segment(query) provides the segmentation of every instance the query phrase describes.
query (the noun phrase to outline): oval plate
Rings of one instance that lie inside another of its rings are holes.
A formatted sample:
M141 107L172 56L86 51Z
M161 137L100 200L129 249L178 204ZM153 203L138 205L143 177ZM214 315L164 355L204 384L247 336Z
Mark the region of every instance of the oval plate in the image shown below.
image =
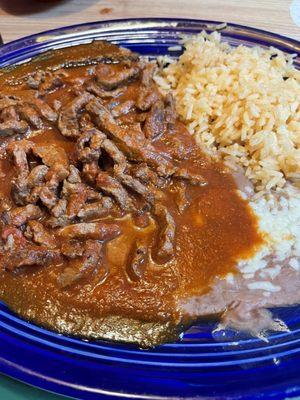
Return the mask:
M135 347L99 341L89 342L60 335L38 327L15 316L2 304L0 308L0 372L35 386L61 394L84 399L112 398L161 399L172 398L283 399L300 394L300 307L281 308L274 311L276 316L283 319L290 328L291 332L270 335L268 342L246 337L231 331L215 331L216 322L198 324L185 333L178 343L164 345L152 350L140 350ZM180 36L194 34L204 29L210 31L215 30L221 22L177 19L131 19L84 24L54 30L23 38L0 47L0 67L23 62L47 50L85 43L95 40L107 40L126 47L152 58L167 54L176 58L180 52L167 50L171 46L179 45ZM223 37L234 46L239 44L277 47L289 53L297 53L296 66L300 65L300 42L263 31L229 23L222 31Z

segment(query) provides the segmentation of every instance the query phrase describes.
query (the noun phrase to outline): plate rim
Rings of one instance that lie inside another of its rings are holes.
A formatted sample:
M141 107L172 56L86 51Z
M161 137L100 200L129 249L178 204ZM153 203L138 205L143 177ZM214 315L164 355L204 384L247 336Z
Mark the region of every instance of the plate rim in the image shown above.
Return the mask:
M54 36L50 37L52 35L59 34L61 38L69 33L67 32L77 28L83 29L87 26L91 31L94 26L98 26L100 28L108 25L112 27L115 25L116 27L122 23L157 23L161 22L168 23L198 24L217 25L225 23L221 21L185 18L166 18L158 17L150 18L146 17L144 18L132 18L94 21L71 25L63 26L61 27L43 31L16 39L0 46L0 62L2 57L11 53L21 51L25 48L24 43L37 38L49 36L49 41L45 40L43 43L51 42L56 39ZM227 23L227 26L230 27L263 35L265 39L272 38L279 39L286 43L288 42L291 46L295 46L300 49L300 41L296 39L288 37L262 29L234 23ZM40 378L44 384L32 384L32 380L28 378L34 376L33 371L18 371L16 367L15 376L11 373L7 373L7 375L26 383L41 388L45 388L45 382L50 380L44 376L40 376ZM135 398L155 399L170 398L173 397L165 397L149 395L141 395ZM0 366L10 362L0 357ZM127 397L134 398L133 393L129 394L123 393L122 397ZM52 390L48 388L47 390L56 393L63 393L64 395L68 395L68 393ZM100 391L97 393L108 395L105 391ZM116 398L116 394L111 392L112 398ZM78 36L84 33L84 30L78 32ZM11 366L7 365L7 370L11 370ZM65 388L69 387L66 382ZM117 396L122 396L119 392ZM63 29L64 33L60 33ZM30 45L34 47L36 44ZM27 376L27 380L23 378ZM22 375L22 378L18 377Z
M98 25L107 25L105 24L114 25L122 22L125 23L139 23L137 22L146 23L170 22L183 23L190 23L197 24L195 23L218 25L225 24L229 27L240 29L245 29L254 33L259 33L268 37L277 38L296 46L300 46L300 40L271 31L246 25L229 22L214 20L209 20L193 18L151 17L142 17L140 18L137 17L133 18L121 18L102 20L96 20L75 24L67 25L47 30L43 30L36 33L21 37L0 45L1 54L0 55L0 59L3 55L2 50L9 52L10 47L14 45L21 44L26 40L30 40L39 37L50 36L62 30L66 31L78 28L90 27Z

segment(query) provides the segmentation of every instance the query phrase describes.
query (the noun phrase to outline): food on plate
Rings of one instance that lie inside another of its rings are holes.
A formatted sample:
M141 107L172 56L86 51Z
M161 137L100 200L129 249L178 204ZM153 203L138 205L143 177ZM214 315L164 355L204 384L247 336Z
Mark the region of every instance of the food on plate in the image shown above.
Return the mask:
M233 127L230 117L238 120L243 112L226 106L209 105L212 94L237 101L239 74L230 63L231 49L218 43L218 38L203 35L186 43L186 50L178 62L158 71L156 62L147 60L128 50L100 41L53 51L26 63L0 72L0 208L1 214L0 297L11 309L24 318L59 332L86 338L98 338L132 343L147 347L174 340L198 318L217 314L223 323L258 335L267 329L286 329L281 323L272 319L267 307L298 302L299 233L300 203L296 182L298 170L294 160L288 165L278 161L274 170L282 175L276 182L267 165L260 163L268 149L265 143L254 151L247 141L254 116L243 119ZM289 98L290 114L284 121L290 143L297 147L299 142L292 130L299 126L298 75L292 65L282 66L274 66L274 76L284 70L282 93L275 106L268 88L259 100L271 113ZM238 158L223 137L227 121L233 136L230 140L244 149L243 157ZM219 80L215 70L218 62L228 65L234 89L230 89L225 78ZM205 66L196 63L202 50L207 53L210 46L212 62ZM215 88L202 70L211 70L215 77ZM219 134L212 127L220 112ZM230 58L214 57L217 48ZM284 148L288 160L288 148L279 140L279 149ZM259 86L267 71L257 76ZM186 102L194 109L186 114ZM190 71L184 70L194 56ZM283 134L276 130L271 137ZM195 97L190 97L193 84ZM278 60L286 56L278 53Z
M267 329L284 330L288 329L282 321L274 320L267 308L299 303L300 253L300 121L300 74L293 64L296 54L288 55L275 48L248 47L244 46L233 47L222 41L219 33L203 33L183 40L184 51L178 61L172 61L156 75L155 80L164 92L173 92L178 112L201 148L215 159L222 160L233 173L244 177L240 194L247 199L258 220L259 228L263 238L263 244L254 256L237 264L237 273L217 282L207 295L187 301L184 306L193 315L201 314L204 310L212 313L219 310L221 304L225 312L221 326L233 326L262 336ZM226 308L235 297L239 299Z
M241 45L235 48L222 41L219 33L208 34L204 32L199 35L184 39L185 50L177 62L170 64L156 79L164 90L173 92L176 99L178 112L184 119L190 132L196 135L199 144L211 153L218 153L229 167L242 166L245 170L246 177L252 181L257 191L284 186L288 180L295 181L300 180L299 102L300 86L300 73L293 65L293 59L296 55L287 55L275 48L248 47Z

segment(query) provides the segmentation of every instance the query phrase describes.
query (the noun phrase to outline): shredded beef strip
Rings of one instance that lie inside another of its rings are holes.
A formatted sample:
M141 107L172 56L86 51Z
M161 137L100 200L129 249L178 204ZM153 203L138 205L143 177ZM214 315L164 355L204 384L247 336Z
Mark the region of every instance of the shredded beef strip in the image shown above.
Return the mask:
M189 200L187 199L186 192L186 185L184 181L179 181L177 184L175 189L176 193L175 201L178 209L179 213L183 213L185 210L189 205Z
M103 217L109 214L109 213L113 208L114 204L112 199L108 197L104 196L101 199L101 200L88 204L83 205L77 214L77 215L82 221L98 218Z
M92 188L86 184L81 182L77 183L72 183L67 179L65 179L61 191L61 196L66 199L70 199L73 195L78 195L82 194L85 196L86 200L97 200L101 199L102 195L97 191Z
M67 168L69 164L68 159L68 157L64 149L55 145L36 145L32 146L33 153L37 156L41 158L44 164L50 167L53 167L57 165L61 165Z
M114 118L110 112L102 103L99 99L93 99L87 104L86 109L91 115L94 120L95 124L109 136L116 144L124 154L135 159L139 159L140 147L145 144L145 140L142 141L143 137L140 134L139 137L130 137L126 129L118 125Z
M28 104L33 106L41 115L43 117L48 121L51 122L56 122L58 117L57 113L44 101L38 98L34 97L32 97L28 102Z
M14 181L12 187L12 195L17 204L23 205L27 203L36 203L39 199L49 210L58 202L58 195L57 191L59 184L69 175L69 170L68 157L63 149L54 145L40 146L33 143L27 140L23 140L19 142L12 142L7 149L13 156L15 165L18 172L18 176ZM44 164L36 166L29 173L29 169L27 157L29 153L41 159Z
M58 120L58 127L63 135L69 137L78 137L80 134L80 129L78 119L78 112L94 97L88 93L82 93L74 99L67 105L65 109L60 112Z
M52 123L57 121L57 113L44 101L36 96L33 90L28 90L19 92L20 95L13 98L4 95L0 100L0 109L1 113L0 117L0 134L3 136L10 136L16 134L23 134L28 130L29 124L33 128L40 129L44 126L43 120ZM24 100L21 99L21 96L24 91Z
M43 121L38 112L31 106L27 104L25 104L17 108L19 112L19 113L22 119L23 119L32 126L37 129L41 129L43 126Z
M69 174L69 170L68 157L63 149L53 145L47 146L34 146L32 149L34 155L41 158L45 165L50 168L45 176L45 184L39 187L35 195L40 199L43 204L50 210L56 205L59 199L58 194L58 188L61 183Z
M130 280L137 281L138 281L143 278L144 274L145 266L147 260L148 252L148 248L146 244L141 242L137 242L131 252L128 259L127 264L126 270Z
M49 167L45 165L38 165L31 170L27 177L27 183L30 188L33 188L42 184L45 180L45 178L49 170Z
M15 167L17 168L17 171L19 175L27 176L29 172L29 168L27 158L27 154L32 148L34 144L31 142L27 140L23 140L21 141L17 141L13 142L8 145L7 150L8 154L11 154L14 160Z
M2 260L4 269L13 270L21 267L34 266L46 266L58 262L60 258L60 252L57 250L51 250L47 247L35 246L31 245L30 247L20 248L15 249L14 252L7 254Z
M28 123L22 119L22 114L21 116L17 107L17 101L12 99L5 97L1 99L0 98L0 136L4 137L9 136L18 135L26 133L29 127ZM1 106L2 102L2 108Z
M41 222L33 220L32 220L28 222L26 231L24 233L26 237L30 239L37 244L42 245L50 249L53 249L57 247L56 241L54 235L48 232L45 228Z
M14 99L10 99L11 101L11 105L22 106L26 104L34 108L39 114L42 117L49 122L57 122L57 114L45 101L38 97L34 90L25 90L23 91L18 91L18 95ZM0 100L0 109L2 109L1 104Z
M1 238L4 242L4 246L5 250L7 250L11 251L17 246L24 247L27 243L26 239L23 234L23 232L19 229L15 227L10 226L6 226L3 230L2 233Z
M99 64L96 68L96 79L98 84L107 90L112 90L117 88L122 85L126 84L131 79L137 77L140 72L139 66L128 66L124 65L124 68L120 69L120 68L116 69L114 64Z
M113 116L116 118L117 117L119 117L125 114L128 114L135 106L135 102L132 100L128 100L124 102L122 102L113 107L111 111Z
M63 79L67 74L65 71L61 70L56 71L52 72L53 71L48 71L38 70L28 76L26 82L28 87L31 89L39 90L39 93L43 95L48 93L55 89L56 89L64 85Z
M23 234L19 229L12 227L6 227L2 232L2 239L4 242L4 252L0 256L3 269L12 271L21 267L48 265L59 262L61 259L60 251L51 249L44 246L38 246L26 240Z
M131 168L131 174L137 178L143 183L147 184L151 183L155 186L160 187L160 183L158 175L152 170L144 163L139 163L141 164L132 165Z
M99 164L98 166L98 161L94 161L92 162L86 163L83 165L82 174L84 179L90 184L95 184L96 179L100 171Z
M14 226L18 227L26 223L31 220L35 220L40 218L44 215L43 214L42 210L38 206L30 204L27 205L22 207L19 207L15 208L8 213L9 215L9 223Z
M85 207L87 202L91 200L95 201L99 200L103 196L97 192L84 186L84 184L75 184L78 188L78 192L71 194L68 199L68 202L66 210L66 214L68 218L73 218L78 215L81 210Z
M86 90L92 94L93 94L98 97L103 99L114 98L114 99L121 95L124 91L124 88L120 87L117 88L113 90L105 90L94 81L90 81L86 86Z
M108 109L98 100L92 100L87 104L86 108L92 116L97 126L105 132L116 144L123 153L131 160L141 162L145 162L156 169L159 175L166 176L171 176L176 169L169 160L155 151L155 150L149 141L148 142L140 130L133 127L130 130L123 127L119 126Z
M130 175L122 173L118 173L117 176L119 181L125 186L131 189L135 192L143 197L148 203L153 204L155 199L155 194L147 187L137 179L133 177Z
M93 128L94 129L89 129L82 133L77 142L77 151L79 160L84 163L89 163L94 161L98 161L101 154L101 146L103 142L106 138L106 135L97 129Z
M9 96L1 94L0 97L0 107L1 113L6 109L11 108L19 104L19 103L18 99L14 96Z
M79 257L83 255L84 249L82 242L75 240L70 240L66 242L64 242L62 243L61 248L61 253L65 256L71 259Z
M194 173L189 171L185 168L178 168L174 173L174 178L176 178L186 180L191 184L194 185L198 185L203 186L207 184L206 178L205 180L202 175Z
M165 206L160 205L162 204L157 204L155 207L154 212L158 222L160 229L156 246L154 248L153 255L153 259L159 263L159 264L163 264L170 260L174 256L175 248L175 231L176 231L174 219Z
M69 168L70 173L69 174L67 178L67 181L70 183L81 183L80 171L73 165L70 165Z
M69 225L59 230L58 233L59 236L64 239L81 239L79 240L87 239L102 240L100 241L106 240L110 240L116 237L120 234L120 229L118 225L112 224L108 224L101 222L95 222L93 223L82 223Z
M13 105L10 105L1 110L0 117L2 121L11 120L17 121L19 120L19 116L17 111L17 107ZM1 99L0 101L1 103Z
M29 174L29 167L27 159L27 154L32 150L33 143L27 140L22 140L22 141L10 143L7 148L7 153L11 155L13 159L14 164L17 171L17 176L12 182L12 195L13 199L17 205L24 205L27 203L27 199L30 194L30 188L28 185L27 179Z
M0 136L12 136L16 134L22 134L26 132L27 131L28 125L25 121L21 121L10 119L9 119L4 122L0 122Z
M62 87L64 84L64 77L68 75L65 73L67 72L58 70L53 73L48 72L48 74L46 74L45 80L40 84L39 89L40 93L43 95L50 93L56 89Z
M137 108L143 111L149 110L153 104L161 98L156 87L152 79L156 66L154 63L149 63L144 66L142 72L141 85L138 97L136 103Z
M164 133L165 127L165 113L164 104L162 100L159 100L152 105L151 109L146 118L144 126L144 132L146 137L152 139L153 139Z
M111 176L106 172L99 172L96 179L96 187L100 190L107 194L112 196L120 206L122 210L127 211L131 211L134 207L133 201L126 190L124 188L119 181Z
M101 269L101 274L98 278L98 283L102 283L106 278L109 272L106 264L101 264L102 256L102 244L96 241L88 240L85 245L85 249L82 256L77 259L73 260L71 266L66 267L63 271L58 278L58 283L61 287L65 288L72 285L76 283L82 279L87 277L97 270L97 269Z
M50 228L56 228L63 227L67 225L72 222L68 218L65 214L54 217L56 216L52 216L50 217L45 221L45 225ZM56 207L55 205L54 209Z
M104 139L102 143L101 144L101 149L103 150L110 156L114 163L114 170L116 174L122 174L125 170L127 166L127 161L126 157L119 149L114 143L114 142L108 139Z
M168 93L165 98L165 121L167 124L168 129L172 130L174 127L176 120L176 113L175 102L174 98L171 93Z
M45 81L46 73L47 72L43 71L39 70L41 71L37 71L31 74L27 77L27 84L30 89L38 89L40 84Z

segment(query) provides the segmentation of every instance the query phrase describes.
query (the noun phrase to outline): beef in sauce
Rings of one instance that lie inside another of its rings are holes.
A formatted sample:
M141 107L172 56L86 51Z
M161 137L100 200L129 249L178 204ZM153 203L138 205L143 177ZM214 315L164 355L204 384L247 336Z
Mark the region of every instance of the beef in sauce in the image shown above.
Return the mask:
M241 256L249 255L261 240L256 231L256 223L246 203L238 196L234 181L221 165L208 159L201 151L177 116L172 95L162 96L152 78L156 64L144 61L128 50L103 42L94 43L56 51L0 74L0 99L1 173L0 178L1 212L0 297L12 309L23 317L60 332L90 338L99 338L130 342L146 347L177 338L179 333L192 322L178 307L179 301L208 292L215 279L235 270L235 262Z

